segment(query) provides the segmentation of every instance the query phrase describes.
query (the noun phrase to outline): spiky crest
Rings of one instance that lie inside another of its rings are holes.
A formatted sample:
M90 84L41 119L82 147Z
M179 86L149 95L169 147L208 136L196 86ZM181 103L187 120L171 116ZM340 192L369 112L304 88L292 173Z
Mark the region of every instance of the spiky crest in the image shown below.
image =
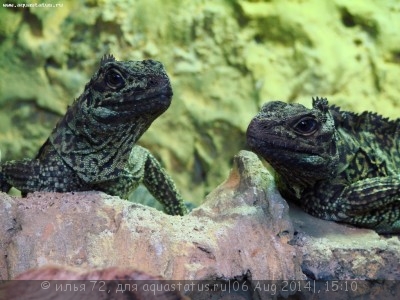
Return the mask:
M400 133L400 119L391 120L378 114L374 112L370 112L366 111L360 114L346 111L342 111L340 107L333 105L329 107L334 119L337 127L338 126L356 133L359 132L370 132L374 134L379 133L383 134L388 135L396 133Z
M111 62L115 61L115 57L111 54L105 54L101 59L100 65L103 65L109 62Z

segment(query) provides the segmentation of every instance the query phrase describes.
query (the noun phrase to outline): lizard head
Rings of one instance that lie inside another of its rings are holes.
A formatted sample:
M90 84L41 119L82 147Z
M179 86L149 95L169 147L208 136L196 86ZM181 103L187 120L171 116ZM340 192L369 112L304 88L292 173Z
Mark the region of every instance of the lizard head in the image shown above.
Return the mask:
M69 166L86 182L97 182L105 178L108 180L118 177L126 166L132 149L137 141L157 117L167 110L171 102L172 96L171 84L162 64L154 60L134 61L116 61L112 55L106 55L102 59L98 70L87 84L81 96L74 101L49 137L49 141L52 146ZM46 147L39 152L39 156L45 157Z
M70 148L74 151L90 147L94 152L106 148L113 149L120 148L121 157L126 158L135 143L158 116L165 112L171 103L172 97L172 88L168 77L162 64L154 60L134 61L118 61L111 55L107 55L102 58L99 68L85 86L84 92L68 109L66 114L59 122L57 126L66 130L55 130L52 137L53 145L68 145L73 143L72 139L78 139L84 145ZM62 140L68 138L68 143ZM63 152L69 152L63 148Z
M331 177L336 171L336 167L338 162L338 152L336 148L336 143L335 126L333 118L329 111L328 103L326 99L317 98L313 100L313 108L309 109L299 104L289 104L279 101L270 102L264 105L261 110L252 120L247 129L247 142L251 149L268 161L278 174L283 177L289 182L295 183L302 186L306 186L313 183L319 179Z
M70 124L66 127L73 129L76 135L85 136L94 143L102 144L105 137L117 139L116 135L122 135L121 138L125 139L129 137L130 141L135 142L147 129L155 119L168 109L172 99L172 91L171 84L163 66L160 62L152 60L134 61L118 61L111 55L105 55L101 60L99 68L86 85L83 93L69 108L62 122Z
M88 84L86 84L84 93L81 97L81 106L87 107L87 114L102 124L131 122L138 118L145 119L148 125L168 108L171 102L172 96L172 90L170 82L162 64L154 60L134 61L116 61L112 55L107 55L102 58L99 69L93 76Z
M152 60L136 61L116 61L113 56L109 55L102 58L98 72L92 78L88 85L95 96L93 103L95 107L103 109L100 115L104 115L104 111L108 111L111 115L116 113L120 119L125 117L144 116L155 119L167 109L171 103L172 95L172 90L170 82L162 64L160 62Z

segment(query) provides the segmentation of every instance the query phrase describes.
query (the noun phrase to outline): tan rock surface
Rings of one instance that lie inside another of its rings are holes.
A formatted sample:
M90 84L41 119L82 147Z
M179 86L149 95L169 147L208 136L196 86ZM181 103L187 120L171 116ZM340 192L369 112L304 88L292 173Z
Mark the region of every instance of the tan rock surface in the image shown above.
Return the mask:
M290 209L290 215L293 222L296 233L295 237L290 243L296 246L300 257L303 252L302 263L302 271L310 278L315 279L330 280L337 279L341 280L356 279L367 279L372 280L377 279L400 280L400 241L398 236L388 236L378 235L375 231L348 226L318 219L305 213L291 204Z
M324 295L330 300L332 295L344 299L365 295L385 295L386 299L392 299L390 293L400 288L392 281L356 281L360 279L381 279L400 280L400 242L398 236L381 236L370 230L356 228L314 218L292 205L288 206L276 190L272 177L255 154L242 150L234 159L234 166L228 179L209 195L203 204L184 217L167 215L155 209L96 192L58 194L54 193L34 193L25 198L12 197L0 193L0 279L9 279L31 268L55 264L85 269L104 268L113 266L134 268L152 275L160 275L167 279L206 280L238 280L253 285L254 293L248 290L243 299L270 299L266 293L259 290L257 280L312 280L320 280L318 289L325 290L329 284L330 293ZM332 280L352 280L339 283L357 286L355 290L332 294ZM290 294L318 298L307 290L283 292L283 285L277 287L276 295L280 294L286 297ZM222 299L223 293L217 296L212 299ZM195 299L211 299L206 297L200 298L196 295Z
M131 267L170 279L201 279L232 278L251 274L254 279L272 278L279 279L292 279L302 277L299 262L296 257L295 249L287 243L293 235L291 223L288 218L288 208L286 203L276 195L274 189L264 189L272 179L252 153L245 153L235 159L237 165L230 175L229 179L207 197L205 204L183 217L166 215L155 209L132 203L100 193L34 193L23 199L10 197L1 193L0 209L2 226L1 239L1 279L11 278L28 269L48 264L58 264L88 268L114 266Z

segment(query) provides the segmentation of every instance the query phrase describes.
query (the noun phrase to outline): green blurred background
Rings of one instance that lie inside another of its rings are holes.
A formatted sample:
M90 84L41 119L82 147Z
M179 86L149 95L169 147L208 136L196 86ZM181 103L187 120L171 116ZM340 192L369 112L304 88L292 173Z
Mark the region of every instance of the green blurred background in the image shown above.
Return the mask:
M34 156L70 103L83 91L83 87L96 69L103 54L112 52L118 60L139 60L150 58L163 62L172 81L174 92L173 103L167 112L158 119L140 140L140 144L150 149L159 159L174 179L185 199L197 205L201 203L206 195L227 177L233 156L246 147L245 136L247 125L263 103L272 100L282 100L311 106L311 96L325 96L332 103L357 112L372 110L396 119L400 110L400 1L346 0L272 0L268 1L220 0L101 0L47 1L43 2L2 0L7 4L30 3L54 3L62 7L43 8L39 7L21 8L0 7L0 149L3 161Z

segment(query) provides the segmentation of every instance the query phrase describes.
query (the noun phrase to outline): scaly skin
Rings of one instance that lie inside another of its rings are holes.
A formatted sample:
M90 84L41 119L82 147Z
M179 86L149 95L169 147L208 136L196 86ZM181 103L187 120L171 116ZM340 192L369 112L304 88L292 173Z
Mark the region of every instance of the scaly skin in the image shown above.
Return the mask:
M365 112L359 115L341 110L333 106L329 107L326 99L315 98L313 102L313 109L308 109L299 104L288 104L278 101L266 103L251 122L247 130L247 138L249 146L271 164L276 172L276 178L279 190L284 197L297 203L307 212L319 218L336 221L373 229L380 233L400 233L400 138L400 120L390 121L376 114Z
M0 191L7 192L13 186L24 194L35 191L46 191L63 192L97 190L124 198L142 182L158 201L162 203L166 213L182 215L186 213L186 208L173 182L149 151L135 144L155 119L170 107L172 91L169 79L161 63L152 60L138 61L116 61L112 55L102 57L99 69L86 85L83 93L68 109L66 114L60 121L40 150L36 158L5 162L0 165Z

